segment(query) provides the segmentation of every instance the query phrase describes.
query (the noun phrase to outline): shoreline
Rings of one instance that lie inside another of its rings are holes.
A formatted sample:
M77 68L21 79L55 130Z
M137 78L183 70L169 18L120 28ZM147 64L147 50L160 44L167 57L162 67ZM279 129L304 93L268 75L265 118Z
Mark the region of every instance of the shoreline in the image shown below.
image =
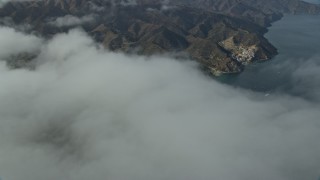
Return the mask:
M276 21L265 36L278 48L279 54L272 59L264 62L256 62L247 66L242 73L234 74L225 74L219 77L213 77L221 83L241 88L248 89L253 91L269 93L276 92L282 92L282 93L300 96L305 96L297 92L288 91L293 85L295 80L293 79L298 70L307 66L310 62L319 63L316 59L319 59L320 55L318 48L320 44L318 40L320 37L320 21L318 21L320 15L285 15L281 21Z

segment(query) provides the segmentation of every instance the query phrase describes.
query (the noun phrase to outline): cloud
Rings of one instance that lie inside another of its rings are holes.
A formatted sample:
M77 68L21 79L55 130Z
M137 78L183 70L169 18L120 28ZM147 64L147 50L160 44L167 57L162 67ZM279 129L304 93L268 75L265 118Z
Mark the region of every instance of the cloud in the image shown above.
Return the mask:
M0 7L1 7L10 1L11 0L0 0Z
M61 27L65 27L76 26L92 22L94 22L96 17L92 14L88 15L86 15L81 17L77 17L72 15L66 15L62 17L59 17L53 20L49 21L49 24L54 26Z
M121 0L120 3L121 5L126 6L132 6L137 5L137 4L136 0Z
M282 94L274 94L267 97L263 94L236 88L221 84L203 75L192 61L179 61L163 57L151 57L131 56L105 51L84 33L79 30L73 30L68 33L56 35L53 39L43 42L37 60L37 67L34 71L23 69L8 69L4 62L0 64L0 174L3 179L27 180L55 180L59 179L78 180L95 180L110 179L114 180L169 179L173 180L198 179L242 180L255 179L268 180L272 179L287 180L316 179L320 172L319 153L320 121L319 103L300 98ZM0 47L5 47L9 42L22 46L16 50L26 49L34 42L38 42L38 38L16 32L5 27L0 34L1 39L8 33L7 40L0 41ZM26 39L29 43L18 44L17 38ZM301 78L304 71L296 70L296 76ZM7 54L7 51L0 51L0 55Z
M0 47L0 58L7 58L7 57L15 54L24 53L32 53L38 50L40 50L40 46L42 45L42 40L39 38L33 35L27 35L21 32L19 32L11 28L5 27L0 27L0 42L1 40Z
M14 1L12 2L17 1L15 2L20 1L33 1L31 0L0 0L0 7L4 6L5 4L11 1Z
M18 31L25 32L30 32L33 26L27 23L22 23L18 25L15 23L14 22L12 18L10 17L2 17L4 18L0 18L0 22L1 26L10 27L12 27Z

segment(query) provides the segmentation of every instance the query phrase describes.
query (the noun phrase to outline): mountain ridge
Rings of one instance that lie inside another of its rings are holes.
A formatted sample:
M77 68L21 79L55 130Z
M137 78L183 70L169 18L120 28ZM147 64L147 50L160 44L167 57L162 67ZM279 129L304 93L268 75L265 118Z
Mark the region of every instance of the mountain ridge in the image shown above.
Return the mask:
M320 7L315 5L296 0L271 0L261 8L263 0L188 0L166 1L145 0L129 1L95 0L44 0L40 1L8 2L0 11L0 18L9 18L12 25L17 25L25 23L31 25L27 31L36 33L45 37L50 37L58 33L65 32L79 26L83 29L98 42L103 44L107 49L128 53L133 52L144 55L167 53L187 54L188 57L199 62L206 69L214 74L227 73L236 73L241 72L244 66L255 61L268 60L277 54L277 50L264 36L271 23L279 19L286 13L296 13L316 14L320 13ZM60 26L56 25L59 20L63 22ZM277 1L280 5L272 9ZM8 25L5 21L1 24Z

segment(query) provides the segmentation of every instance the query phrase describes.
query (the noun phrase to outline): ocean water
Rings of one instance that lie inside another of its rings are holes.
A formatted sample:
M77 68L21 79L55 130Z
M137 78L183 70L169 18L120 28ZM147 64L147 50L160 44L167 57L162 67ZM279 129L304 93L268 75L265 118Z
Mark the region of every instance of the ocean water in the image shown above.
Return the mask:
M278 50L279 54L271 60L265 62L255 63L247 66L243 73L237 75L225 76L219 78L219 80L230 85L254 91L265 92L266 94L273 93L287 93L291 95L299 96L309 98L310 91L314 91L317 89L316 84L319 79L311 79L305 76L307 72L310 77L319 76L318 68L320 63L320 16L302 15L297 16L291 15L287 15L281 20L274 23L269 29L269 31L265 36ZM303 84L310 83L307 85Z
M303 1L316 4L320 4L320 0L305 0Z

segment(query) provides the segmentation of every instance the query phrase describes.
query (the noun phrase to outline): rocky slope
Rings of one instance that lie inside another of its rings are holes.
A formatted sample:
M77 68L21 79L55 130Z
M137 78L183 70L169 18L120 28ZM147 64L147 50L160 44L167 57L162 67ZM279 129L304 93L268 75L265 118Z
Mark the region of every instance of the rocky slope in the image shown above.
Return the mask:
M143 0L130 1L126 0L121 1L105 0L44 0L38 1L11 2L6 4L0 11L1 24L24 27L20 30L34 32L46 37L50 37L58 33L80 26L96 40L112 51L118 51L148 55L163 53L170 53L187 56L199 62L214 74L221 73L231 73L240 72L245 64L260 60L267 60L277 54L277 50L263 36L271 22L280 19L284 13L310 13L315 14L320 12L320 7L296 0L271 0L267 2L263 0L177 0L173 1Z
M319 14L320 10L319 6L315 6L315 5L298 0L237 0L177 0L169 3L176 4L186 4L186 5L199 7L206 10L224 13L232 16L239 17L244 19L258 24L264 26L269 26L271 22L277 20L283 13L300 14Z

